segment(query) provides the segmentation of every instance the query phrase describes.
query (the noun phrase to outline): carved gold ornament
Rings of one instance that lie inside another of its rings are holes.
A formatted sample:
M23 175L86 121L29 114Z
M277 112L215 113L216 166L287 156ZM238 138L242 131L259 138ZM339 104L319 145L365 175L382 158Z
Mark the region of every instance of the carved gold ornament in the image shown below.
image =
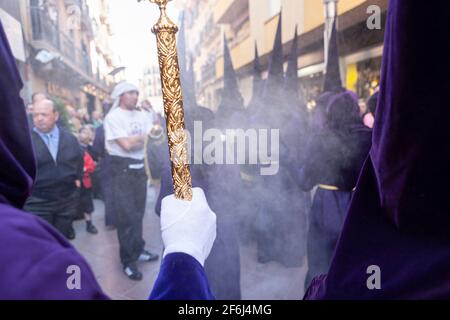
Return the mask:
M187 137L185 131L184 116L180 76L179 66L176 45L176 35L178 28L169 18L166 13L166 5L171 0L148 0L159 6L161 14L157 24L153 26L152 31L156 36L163 97L168 139L170 157L172 164L172 174L174 190L176 198L188 201L192 201L192 180L188 161L187 144Z

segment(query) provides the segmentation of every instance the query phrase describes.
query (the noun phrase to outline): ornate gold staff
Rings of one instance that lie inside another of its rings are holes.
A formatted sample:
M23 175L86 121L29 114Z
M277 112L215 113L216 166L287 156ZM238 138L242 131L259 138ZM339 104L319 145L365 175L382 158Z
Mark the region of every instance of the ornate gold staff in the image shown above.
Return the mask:
M179 66L176 45L176 35L178 28L168 17L166 13L166 5L170 0L148 0L159 6L161 14L158 23L152 27L152 32L156 34L157 40L158 56L160 69L164 108L166 119L168 140L170 157L172 164L172 174L174 190L176 198L188 201L192 201L192 181L188 161L188 155L186 145L187 138L185 131L183 106Z

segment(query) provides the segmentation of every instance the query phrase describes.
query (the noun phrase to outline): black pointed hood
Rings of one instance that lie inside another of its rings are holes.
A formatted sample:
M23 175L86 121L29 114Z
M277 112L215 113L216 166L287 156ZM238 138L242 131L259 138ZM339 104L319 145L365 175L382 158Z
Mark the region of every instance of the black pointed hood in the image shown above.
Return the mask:
M260 62L259 57L257 45L256 41L255 43L255 56L253 64L253 82L252 99L255 97L260 96L262 92L262 87L263 81L261 75L263 70Z
M229 95L236 97L236 100L242 100L241 94L239 90L238 82L236 73L234 69L230 52L228 42L224 36L224 92Z
M287 70L285 75L284 84L284 96L286 100L285 106L288 110L288 112L292 112L293 115L297 115L301 118L299 120L299 124L304 128L307 124L307 109L305 101L300 90L300 80L298 77L298 58L299 54L298 45L298 31L296 26L294 37L292 44L291 52L289 57Z
M255 56L253 64L253 70L252 74L253 80L252 97L247 107L247 112L249 116L252 116L260 107L263 99L262 98L263 88L264 82L261 76L263 70L260 61L256 41L255 43Z
M292 43L292 47L288 62L288 65L285 77L285 89L289 94L293 94L293 93L297 94L299 85L298 72L298 39L297 26L296 26L294 38Z
M238 82L236 73L234 69L229 48L228 43L224 35L224 79L224 83L222 97L222 101L219 107L220 111L223 112L227 110L238 110L243 109L243 99L239 90Z
M280 13L276 34L269 67L268 73L268 77L266 81L264 91L264 95L265 99L278 98L282 93L282 86L284 82L283 58L282 37L282 14Z
M341 77L339 63L339 53L337 33L336 22L336 17L333 22L331 36L330 36L327 62L325 78L324 79L323 92L331 91L335 91L343 87Z

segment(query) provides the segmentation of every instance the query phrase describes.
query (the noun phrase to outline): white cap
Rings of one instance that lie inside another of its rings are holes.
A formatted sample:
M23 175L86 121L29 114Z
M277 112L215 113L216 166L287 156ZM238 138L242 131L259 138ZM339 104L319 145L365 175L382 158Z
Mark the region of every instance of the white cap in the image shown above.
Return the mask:
M131 83L125 81L118 84L117 84L112 92L111 97L113 101L113 105L110 111L111 111L119 107L120 99L120 98L124 93L132 91L139 91L138 87Z

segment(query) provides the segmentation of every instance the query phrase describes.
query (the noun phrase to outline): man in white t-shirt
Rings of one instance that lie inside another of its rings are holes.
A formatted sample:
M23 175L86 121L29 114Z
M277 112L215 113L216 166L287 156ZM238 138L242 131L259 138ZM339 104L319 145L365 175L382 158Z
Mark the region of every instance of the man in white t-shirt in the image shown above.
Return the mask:
M146 111L137 108L139 94L137 86L124 82L117 85L112 94L114 105L104 120L106 150L111 157L113 201L117 216L117 229L120 248L120 257L126 275L133 280L142 280L142 274L137 267L137 261L153 261L158 259L158 255L150 253L144 249L145 243L142 234L142 223L145 210L147 187L147 179L144 167L144 151L145 137L150 131L153 125L151 114Z

